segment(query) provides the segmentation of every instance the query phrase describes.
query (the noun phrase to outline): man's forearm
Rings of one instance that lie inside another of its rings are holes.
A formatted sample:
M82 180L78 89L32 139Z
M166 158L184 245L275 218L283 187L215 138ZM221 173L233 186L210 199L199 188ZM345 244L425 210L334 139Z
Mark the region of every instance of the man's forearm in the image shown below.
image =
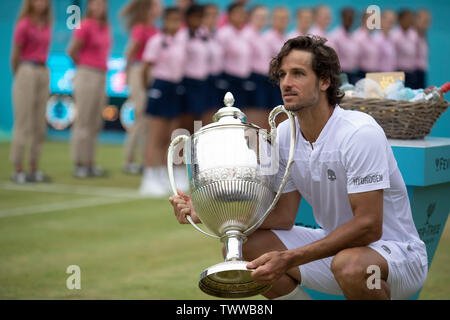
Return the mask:
M362 246L366 246L371 243L379 239L374 230L373 224L365 219L352 218L353 219L339 227L322 239L302 247L287 251L289 258L291 267L297 266L328 257L333 256L344 249Z

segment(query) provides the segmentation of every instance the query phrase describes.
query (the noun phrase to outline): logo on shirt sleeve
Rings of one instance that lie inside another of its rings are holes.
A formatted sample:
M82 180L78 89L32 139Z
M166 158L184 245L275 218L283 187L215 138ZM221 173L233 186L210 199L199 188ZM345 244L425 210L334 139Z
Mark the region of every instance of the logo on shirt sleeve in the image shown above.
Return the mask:
M383 175L379 174L370 174L364 177L355 177L352 179L352 183L357 186L362 185L374 183L377 183L383 181Z

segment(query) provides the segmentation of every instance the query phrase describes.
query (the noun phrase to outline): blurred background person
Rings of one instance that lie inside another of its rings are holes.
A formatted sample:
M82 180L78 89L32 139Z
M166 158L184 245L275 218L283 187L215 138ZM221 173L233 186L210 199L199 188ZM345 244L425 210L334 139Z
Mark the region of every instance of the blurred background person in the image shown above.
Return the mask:
M354 84L357 79L359 45L355 39L351 29L354 21L355 11L351 8L346 7L341 10L341 25L335 28L329 35L329 46L333 47L338 55L342 72L347 74L349 82Z
M322 37L327 38L328 34L328 29L330 25L331 21L331 11L329 7L325 5L318 5L314 10L314 24L309 31L309 34L316 35Z
M228 18L228 12L223 12L219 14L219 19L218 24L219 28L224 26L229 23ZM233 0L235 1L230 1L232 2L228 5L236 4L240 4L244 6L245 7L248 1L249 0Z
M74 166L73 175L78 178L104 176L106 173L103 168L95 165L95 159L96 139L104 124L102 112L107 102L105 90L106 83L107 61L110 51L112 40L107 15L107 0L89 0L87 4L87 11L80 28L75 30L72 41L69 45L68 54L77 67L76 75L74 81L74 97L77 113L72 129L71 141L72 155Z
M182 102L182 106L181 127L187 129L191 134L194 133L194 121L201 119L208 106L208 83L207 81L209 73L208 61L209 57L208 44L208 38L205 32L201 30L204 14L204 8L202 5L194 4L187 9L185 15L186 28L181 31L186 39L186 51L184 61L184 77L183 82L184 92Z
M396 13L391 10L384 10L381 16L381 30L376 30L374 33L373 40L377 46L379 54L378 59L378 66L377 70L380 72L391 72L396 71L396 53L395 46L392 40L390 35L392 29L396 22Z
M176 0L176 4L175 5L180 11L183 17L185 17L186 12L189 7L195 3L195 0Z
M264 33L264 38L269 47L269 54L271 58L275 57L279 52L284 44L287 40L286 31L289 24L289 10L284 7L277 7L273 9L271 17L271 28ZM272 109L277 106L283 104L281 93L279 86L269 81L271 89L270 105L269 108ZM280 115L277 119L282 119L284 115Z
M313 20L313 10L309 8L299 8L296 12L296 28L289 33L288 35L288 39L297 37L298 36L302 36L307 35L309 30L311 27Z
M209 74L208 79L208 89L207 100L208 107L202 117L202 124L205 125L212 122L212 117L222 105L223 98L226 92L226 85L221 77L223 69L223 50L217 39L217 32L219 13L217 5L210 3L204 6L204 15L203 22L204 30L208 39L207 43L209 56L208 61Z
M418 36L417 56L416 61L416 88L425 88L427 85L427 76L428 66L429 48L428 43L427 32L430 26L431 22L431 17L430 12L426 9L421 9L417 11L415 19L415 28L417 32Z
M392 30L391 37L396 49L396 70L405 72L405 86L410 88L417 89L418 87L415 73L417 60L418 38L417 31L413 28L414 22L414 16L412 11L408 9L399 10L398 19L399 26Z
M148 99L146 111L148 126L148 131L146 145L145 167L139 192L142 196L161 197L170 193L166 166L167 150L171 137L171 133L178 127L181 110L182 80L184 75L186 39L180 31L183 21L183 15L177 7L169 7L164 10L162 31L151 38L146 45L143 55L143 62L142 77L143 85L147 85L150 70L154 80L148 91ZM183 179L177 179L180 189Z
M126 76L129 89L129 98L135 106L134 112L135 120L134 125L128 130L124 146L125 150L125 163L123 169L125 173L134 174L140 174L144 166L136 161L136 150L138 149L143 161L146 132L145 110L147 99L147 87L142 84L142 57L147 41L159 31L155 26L155 21L160 15L162 8L159 0L135 0L128 3L121 12L121 16L125 21L127 29L130 31L130 37L126 53ZM151 83L151 76L149 80Z
M251 56L251 74L249 80L253 90L251 91L249 105L244 111L247 116L249 122L253 123L263 128L269 129L268 120L268 114L272 107L270 103L270 94L271 88L269 84L269 76L268 78L269 65L271 58L269 44L264 40L263 30L267 24L269 12L265 6L259 5L255 5L249 12L249 22L244 31L244 34L250 46Z
M41 152L47 129L45 114L49 93L49 72L46 66L51 38L52 17L50 4L49 0L24 0L20 14L14 30L11 63L14 79L12 92L14 113L14 120L11 147L11 159L15 171L12 176L12 181L17 183L34 182L43 182L49 179L38 169ZM23 167L25 147L29 153L29 171L26 175Z
M370 15L364 11L362 18L361 25L354 33L354 40L358 48L358 57L357 64L358 72L356 81L365 77L366 72L378 72L378 48L373 39L372 31L368 27L367 20Z
M239 3L233 3L228 8L228 24L218 29L217 38L223 50L223 77L227 84L227 90L233 93L235 100L235 106L242 109L248 106L250 97L250 88L246 87L245 83L251 72L251 55L250 46L244 35L243 30L247 20L247 14L244 5Z

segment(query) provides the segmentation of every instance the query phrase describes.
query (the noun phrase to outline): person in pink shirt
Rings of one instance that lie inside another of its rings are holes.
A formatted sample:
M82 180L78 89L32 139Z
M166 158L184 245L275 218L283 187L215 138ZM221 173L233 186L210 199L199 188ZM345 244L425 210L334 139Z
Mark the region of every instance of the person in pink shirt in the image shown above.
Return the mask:
M46 65L51 37L51 28L52 22L50 0L24 0L18 20L14 30L11 63L14 79L12 93L14 112L14 122L11 146L11 153L10 157L14 167L14 172L11 180L18 183L49 181L47 177L38 169L41 152L47 128L45 116L46 106L49 94L49 72ZM29 173L24 173L23 166L25 147L28 143L29 151Z
M391 38L395 46L397 59L396 66L397 71L401 71L405 72L405 86L409 87L414 89L418 87L415 73L417 60L418 38L417 31L413 28L414 18L413 14L410 10L406 9L399 12L398 17L399 27L392 29Z
M226 88L226 84L221 75L223 71L223 50L217 39L217 32L219 12L217 5L213 4L206 4L204 8L203 29L208 39L207 43L209 56L208 63L209 72L208 83L208 106L202 118L202 124L205 125L211 122L213 116L223 104L223 100Z
M377 46L379 51L378 66L378 71L383 72L391 72L396 71L396 53L395 46L390 36L391 31L396 21L396 13L391 10L386 10L382 12L381 21L381 29L374 32L373 40Z
M288 40L286 34L286 30L289 23L289 10L284 7L277 7L272 10L271 24L271 28L264 33L264 38L269 47L269 54L271 58L275 57L278 53L286 41ZM270 82L271 92L270 102L269 104L272 108L283 103L280 90L278 86Z
M76 178L83 178L105 176L106 172L100 167L95 165L96 138L104 123L102 116L102 112L107 102L105 90L106 82L107 62L109 55L112 40L107 15L107 0L88 0L86 17L82 20L80 28L75 30L72 41L69 45L68 54L78 68L74 81L74 97L77 113L72 129L71 141L72 157L75 167L73 173Z
M163 17L163 31L153 36L147 43L143 55L142 81L144 86L148 84L148 77L150 70L154 80L148 91L147 113L148 130L146 146L145 167L139 192L142 196L157 197L163 196L169 193L169 188L166 165L166 155L172 132L179 126L179 118L181 114L183 89L182 82L185 70L186 34L181 31L183 16L177 7L169 7L164 10Z
M192 133L194 132L194 120L201 120L203 115L208 108L208 86L209 66L208 64L210 56L209 57L208 37L206 31L202 27L204 12L204 6L195 4L187 9L185 15L186 28L181 31L186 39L186 48L184 72L183 86L185 90L182 101L182 110L181 127Z
M296 23L297 27L289 33L287 37L288 39L297 37L307 35L309 30L311 27L313 21L314 13L313 15L313 10L309 8L301 8L297 10L296 15Z
M355 31L353 36L357 46L359 48L358 52L358 56L357 65L358 71L357 80L364 78L367 72L374 72L378 71L378 66L379 62L378 57L378 47L373 40L373 36L371 32L368 28L367 20L369 16L369 13L364 13L362 18L362 22L360 27Z
M247 21L247 14L243 5L239 3L233 3L228 8L228 24L219 29L217 33L217 38L223 50L223 77L227 84L227 90L232 92L236 101L235 105L240 108L244 108L249 105L250 99L250 93L253 88L247 80L251 73L251 52L250 45L247 40L244 33L244 27Z
M269 11L266 7L261 5L257 5L250 10L249 15L249 22L244 31L244 35L250 45L251 55L251 73L249 80L253 87L251 94L248 108L244 111L248 118L249 122L253 123L263 128L268 129L268 110L274 108L270 104L270 93L271 89L269 83L268 73L271 57L269 45L264 39L263 30L267 23Z
M129 99L135 106L134 112L135 120L134 125L128 130L126 140L124 147L125 151L125 164L123 168L125 173L134 174L139 174L143 167L135 161L135 155L138 145L142 152L142 158L144 158L144 151L146 132L145 110L147 98L146 92L147 86L142 85L142 57L147 41L159 31L154 24L155 20L160 16L162 8L159 0L133 0L125 6L121 13L121 17L125 20L127 29L130 30L130 39L127 47L126 56L127 61L126 68L127 82L130 90Z
M319 5L321 6L317 6L314 10L314 24L309 31L308 34L315 35L325 38L327 38L327 31L330 25L331 21L331 11L329 7L325 5Z
M219 16L218 24L219 28L220 28L228 24L229 22L228 17L228 13L224 12L222 12ZM247 4L248 0L234 0L230 5L235 3L244 5L245 6Z
M354 20L355 11L351 8L343 8L341 11L341 26L336 27L329 35L328 39L329 41L328 45L335 49L340 61L342 73L343 72L347 74L350 83L355 83L357 78L358 60L359 46L351 30Z
M416 76L417 82L416 86L419 88L426 88L426 74L428 70L428 60L429 52L427 34L427 30L429 29L431 21L431 16L429 11L425 9L417 10L415 22L415 27L417 31L418 37L418 44L416 60Z

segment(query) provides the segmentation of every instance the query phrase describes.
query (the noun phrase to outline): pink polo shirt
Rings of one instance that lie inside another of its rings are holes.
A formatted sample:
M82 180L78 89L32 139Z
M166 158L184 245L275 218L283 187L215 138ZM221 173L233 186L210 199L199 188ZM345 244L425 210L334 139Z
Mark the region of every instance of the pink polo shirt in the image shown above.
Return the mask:
M184 34L182 35L186 40L186 50L185 63L184 76L190 78L198 80L204 80L208 77L209 73L209 69L208 62L209 62L208 39L205 33L202 29L198 30L195 34L191 34L187 28L180 31Z
M270 49L268 44L265 40L262 32L257 30L252 26L248 24L243 32L247 40L250 45L251 53L251 66L252 72L259 73L257 74L267 75L269 70L269 65L271 58L271 54Z
M308 34L312 35L316 35L324 38L328 38L328 36L327 32L316 25L314 25L309 29Z
M299 36L304 36L309 33L309 31L305 34L301 33L299 29L295 28L297 29L295 29L288 33L287 38L288 39L295 38Z
M378 59L378 49L377 45L373 42L373 37L370 32L366 29L362 28L358 28L354 33L354 39L359 49L358 56L358 69L365 71L374 72L378 71L379 60Z
M184 70L186 43L186 34L180 30L173 36L161 32L153 36L147 43L143 55L143 61L149 62L153 64L152 69L152 74L154 78L176 83L181 81L184 75Z
M209 56L208 60L209 74L216 76L222 73L223 69L223 50L220 44L217 39L217 34L209 31L205 29L205 33L208 38L207 44L208 46L208 52Z
M236 77L245 78L249 77L251 70L251 52L250 45L244 35L244 29L239 30L228 24L217 31L217 38L222 47L224 60L223 61L223 69L225 73Z
M340 26L336 28L329 34L328 39L329 40L326 44L334 48L339 58L341 68L343 72L351 72L355 71L358 67L358 63L359 47L357 42L351 32L347 32L343 27Z
M135 57L132 58L136 61L142 61L142 57L145 47L146 44L149 39L157 33L159 32L158 30L155 26L147 24L141 23L142 24L137 24L132 28L131 33L131 39L135 42L139 44L139 49L135 56Z
M82 41L83 44L78 57L77 64L80 66L85 66L104 71L107 71L107 62L112 41L110 32L110 28L108 24L103 24L96 20L88 18L85 18L81 23L80 29L76 29L74 33L75 38Z
M414 29L410 28L405 31L399 27L398 27L393 30L392 29L391 38L395 46L397 59L396 66L396 70L401 71L411 72L416 69L417 57L417 47L418 37L417 33Z
M269 54L270 58L272 58L276 56L280 51L284 44L288 39L286 35L278 33L279 32L273 29L270 29L265 32L263 36L265 40L269 47Z
M416 69L423 70L425 71L428 70L428 58L429 50L427 40L425 37L418 35L417 49L416 64Z
M15 45L21 46L20 60L25 61L32 61L42 63L46 63L48 56L49 47L51 38L51 31L49 26L40 27L34 24L30 18L26 17L17 22L14 32L13 41Z
M378 61L378 71L383 72L389 72L396 71L396 53L395 46L393 42L390 37L385 35L382 31L377 30L373 36L373 42L377 45L379 54Z

